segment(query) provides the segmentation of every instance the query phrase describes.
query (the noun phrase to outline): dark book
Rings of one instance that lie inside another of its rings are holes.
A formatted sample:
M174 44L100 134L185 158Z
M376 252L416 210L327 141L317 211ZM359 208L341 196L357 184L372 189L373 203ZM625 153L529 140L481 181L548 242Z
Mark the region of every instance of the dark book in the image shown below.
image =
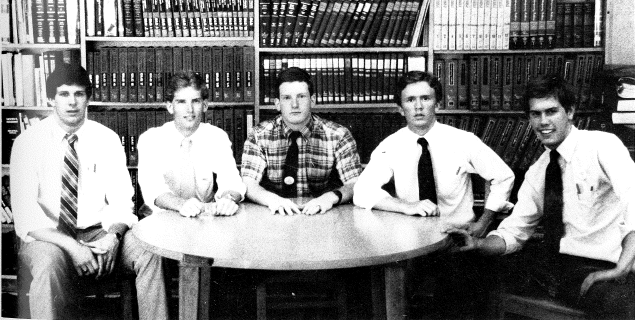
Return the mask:
M208 88L208 95L209 93L208 101L212 101L213 76L212 55L212 47L202 47L202 77L206 87Z
M510 32L509 47L511 49L517 49L521 48L520 28L521 12L522 14L521 5L523 0L511 0ZM553 0L551 1L557 1Z
M389 24L385 35L382 40L382 46L395 46L397 43L397 38L401 39L402 38L397 36L401 25L404 21L404 15L406 12L406 7L409 2L407 1L397 1L394 6L393 11L391 15Z
M574 46L574 3L563 3L563 41L562 48L570 48Z
M535 56L531 55L526 55L528 56L525 56L523 73L525 77L524 82L525 88L527 84L528 84L536 77L535 72Z
M102 79L101 64L102 66L101 57L102 52L98 51L93 52L89 52L93 55L93 81L91 82L93 85L93 94L92 101L102 101Z
M48 33L47 16L46 12L47 12L45 0L33 0L33 5L32 9L34 26L33 30L34 34L34 43L46 43L48 40Z
M554 48L556 44L556 0L546 0L546 12L545 35L545 48Z
M360 42L364 43L361 41L362 33L367 33L365 28L369 18L369 16L371 20L376 10L378 5L377 1L367 0L364 5L360 14L358 23L356 25L350 38L349 43L353 46L359 45ZM367 27L370 28L370 26Z
M164 57L164 48L158 47L154 49L155 69L154 77L155 97L155 102L164 102L165 100L164 92L165 88L165 76L164 71L165 73L166 67Z
M575 68L574 81L573 83L575 87L576 97L576 106L580 107L579 106L581 101L581 90L584 84L584 81L586 69L586 62L587 64L586 58L587 58L586 54L578 54L576 57Z
M183 0L170 0L172 7L172 18L174 33L175 37L183 37L184 33L184 22L187 27L187 20L186 15L188 14L183 10L187 9L184 6ZM189 28L188 31L189 33Z
M469 64L470 72L470 81L469 85L470 97L470 110L480 110L480 87L482 67L481 69L480 64L479 56L473 55L475 56L470 56Z
M244 79L243 75L244 69L244 62L243 47L237 46L233 48L233 57L234 61L233 65L234 69L233 71L234 89L234 96L233 101L240 102L244 101Z
M94 11L95 19L95 36L99 37L104 35L104 30L103 9L103 1L101 0L97 0L99 1L95 1L95 13ZM38 22L36 21L34 20L34 22Z
M594 47L594 23L595 7L595 3L590 1L583 2L583 18L582 47Z
M144 28L143 10L143 6L142 2L146 1L144 0L133 0L133 12L134 32L134 36L138 37L142 37L144 36L144 32L145 26Z
M57 14L56 7L56 0L44 0L45 6L45 12L46 26L44 30L46 35L44 36L46 43L58 43L58 38L59 37L55 36L59 34L58 26L59 27Z
M490 109L498 111L498 110L502 110L502 98L503 70L503 57L499 55L493 55L490 59L490 78L489 76L490 84Z
M56 0L56 21L57 25L55 30L56 34L57 43L76 43L76 39L68 39L68 30L67 19L66 4L66 0ZM49 0L47 1L53 1Z
M290 46L292 42L291 41L293 37L297 19L298 12L300 8L300 4L299 0L287 0L287 5L284 22L283 29L283 34L280 41L279 46L286 47Z
M522 99L524 92L526 83L525 68L525 61L524 56L518 55L514 57L514 68L513 75L514 79L513 86L513 91L512 110L517 111L521 111L524 109L522 103Z
M328 41L333 31L335 26L339 23L341 26L341 18L340 16L342 9L344 3L348 4L349 3L342 0L334 0L333 6L330 12L327 8L327 13L324 18L329 18L324 22L328 21L326 26L324 29L322 34L318 34L316 39L315 46L324 46L328 45Z
M101 73L101 101L105 102L110 100L110 75L109 52L106 48L102 48L100 51L101 69L100 67Z
M573 24L572 34L573 42L573 47L579 48L583 47L584 25L584 3L573 3L573 18L572 16Z
M272 33L272 39L273 41L272 46L280 46L282 42L282 39L284 35L284 24L286 16L286 12L288 4L288 0L282 0L279 5L277 16L278 14L277 24L275 27L275 33Z
M251 102L255 102L255 66L254 47L248 46L243 48L244 70L243 69L244 75L244 101Z
M369 41L366 42L367 46L381 46L383 40L390 25L391 16L393 12L395 7L396 1L390 1L386 4L385 9L382 13L382 19L375 22L379 25L378 29L376 33L369 33Z
M108 116L107 117L112 121L113 127L116 123L116 130L114 130L119 136L121 144L126 154L126 159L129 166L130 154L129 146L128 125L128 111L122 110L118 110L116 111L111 111L107 112Z
M458 109L458 59L445 59L445 81L444 85L445 95L445 109L452 110Z
M502 63L502 92L501 109L507 111L512 110L513 99L514 65L514 60L513 56L509 55L504 55Z
M419 10L421 3L417 1L412 1L408 3L407 11L407 15L405 17L406 20L402 22L402 26L397 34L398 35L402 35L401 41L397 43L398 46L402 46L407 47L411 42L411 38L413 34L418 17ZM416 41L416 39L412 39L412 43Z
M469 83L470 70L467 59L463 57L464 58L458 59L458 70L457 77L458 75L457 86L457 101L458 105L457 108L462 110L466 110L470 109Z
M223 92L224 86L223 60L223 47L212 47L212 68L213 74L212 101L219 102L224 100L224 96Z
M235 120L234 113L232 108L226 108L222 109L218 109L218 110L222 110L223 118L222 122L222 126L223 130L227 133L232 146L235 144Z
M555 5L556 10L555 17L554 45L554 47L559 48L563 48L564 44L565 20L565 4L556 0L551 0L557 3ZM569 27L569 31L572 31L572 25ZM567 20L572 24L572 19Z
M200 76L202 76L203 63L202 58L203 60L202 51L202 47L192 47L192 71Z
M146 48L140 47L136 49L137 51L137 69L138 73L137 80L137 102L147 102L147 68L146 63L147 59Z
M537 40L536 49L547 48L546 39L546 26L548 9L547 8L547 0L533 0L539 2L536 6L538 10L538 22L536 36Z
M246 128L246 110L238 107L233 110L235 119L234 126L235 130L234 135L234 141L233 145L234 153L234 157L237 164L241 163L244 144L247 135Z
M482 134L480 137L483 142L489 146L489 144L496 129L497 123L499 122L497 118L493 116L489 116L485 122Z
M156 102L156 60L152 58L156 56L155 50L156 51L154 47L147 47L146 50L146 56L147 60L146 65L146 102Z
M595 54L586 54L585 57L584 73L582 82L579 90L580 96L576 110L584 110L590 108L591 84L594 72L594 64Z
M334 31L331 38L329 40L329 45L331 46L335 45L336 46L342 46L346 35L353 21L353 17L358 7L362 7L362 4L358 2L350 2L347 8L343 15L342 24L336 29ZM352 35L352 30L350 34ZM344 11L344 9L341 10Z
M496 138L495 145L492 146L492 149L502 158L506 147L509 143L514 133L514 129L516 125L517 120L513 117L508 117L505 122L504 126L501 133Z
M531 49L536 49L540 48L538 44L539 28L539 21L540 13L539 6L540 2L545 0L526 0L529 4L529 8L530 12L529 17L529 44L524 48Z
M118 73L119 79L119 102L128 102L128 88L129 84L128 71L128 52L127 48L117 48L118 53L119 67Z
M235 89L234 85L235 81L234 68L234 62L233 51L232 47L222 47L222 70L223 74L222 76L223 98L223 102L233 102L235 95Z
M134 32L135 28L134 28L133 5L133 0L121 0L123 5L123 20L124 32L123 36L128 37L132 37L135 35Z
M110 102L118 102L120 97L119 96L119 84L120 86L119 79L119 62L118 51L120 51L120 48L106 48L104 49L110 53L108 54L110 61L109 60L110 83Z
M442 91L445 92L446 90L445 86L446 88L445 78L446 80L445 71L446 73L445 63L446 63L444 58L439 57L439 58L434 60L433 71L433 75L437 78L440 83L442 87ZM445 109L446 104L442 101L438 101L443 109Z
M356 6L351 17L351 21L350 21L346 30L345 30L343 38L341 40L341 45L344 46L354 45L352 42L353 35L357 27L360 22L360 17L363 13L364 8L365 8L367 4L369 8L371 3L364 1L359 1Z
M297 14L297 21L294 26L292 36L289 45L294 47L298 47L300 45L309 16L309 12L312 4L310 0L299 0L299 6Z
M137 48L130 47L125 49L126 53L126 60L128 61L126 70L127 74L127 86L128 90L127 94L127 98L129 102L138 102L138 69L137 60L138 62L137 53Z
M137 140L138 133L137 130L137 111L126 111L127 119L127 135L128 135L127 139L128 153L127 151L128 157L128 166L136 166L138 163Z
M490 55L480 55L479 58L479 64L480 70L479 74L481 79L480 82L480 110L484 110L486 111L491 109L490 100Z
M361 37L360 41L358 42L358 46L365 46L369 47L373 45L381 27L386 21L385 21L387 13L386 9L388 4L384 1L380 1L375 12L373 12L373 18L367 20L368 28L369 28L367 33L364 33L364 29L362 30ZM371 13L373 8L371 7Z
M182 50L182 59L183 63L182 70L189 71L195 71L193 70L192 51L192 47L183 47Z
M270 38L271 34L271 23L272 15L271 11L272 5L272 1L268 0L262 0L259 2L260 10L260 20L259 18L260 26L260 46L265 47L269 45Z
M163 52L163 65L164 67L162 72L163 74L163 78L164 88L167 88L171 79L173 75L173 71L174 59L173 52L172 48L168 47L164 47L159 50ZM164 91L164 97L163 101L166 101L167 96Z
M317 26L316 18L319 6L324 5L325 8L327 3L317 0L312 1L307 14L308 15L306 23L298 44L298 46L303 46L307 44L307 40L309 39L310 35Z
M520 44L519 48L524 49L530 49L530 33L531 5L534 0L519 0L520 2Z
M532 130L530 124L528 127L528 121L523 117L519 117L514 129L507 144L502 153L501 157L506 164L511 165L515 154L518 150L520 144L525 134L532 135Z
M320 41L321 37L324 33L325 30L328 23L328 18L327 11L329 15L332 10L334 3L333 1L322 1L318 6L314 22L309 35L306 41L306 45L313 46Z

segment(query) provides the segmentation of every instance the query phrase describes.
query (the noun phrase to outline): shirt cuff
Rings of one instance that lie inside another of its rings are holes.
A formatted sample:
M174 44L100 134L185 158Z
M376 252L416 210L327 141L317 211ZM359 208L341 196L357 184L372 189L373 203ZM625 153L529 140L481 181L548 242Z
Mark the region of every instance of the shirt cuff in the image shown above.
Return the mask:
M498 230L493 230L486 236L497 236L503 239L505 243L505 250L504 255L505 255L518 251L522 247L514 237L506 233L502 232Z
M369 210L373 208L379 201L386 198L391 197L389 193L384 190L380 188L380 189L375 191L369 192L370 191L363 192L365 191L359 191L355 190L353 198L354 204L358 206Z
M503 213L507 212L513 208L515 206L512 203L503 199L497 199L493 197L490 195L486 201L485 205L485 209L491 210L491 211Z

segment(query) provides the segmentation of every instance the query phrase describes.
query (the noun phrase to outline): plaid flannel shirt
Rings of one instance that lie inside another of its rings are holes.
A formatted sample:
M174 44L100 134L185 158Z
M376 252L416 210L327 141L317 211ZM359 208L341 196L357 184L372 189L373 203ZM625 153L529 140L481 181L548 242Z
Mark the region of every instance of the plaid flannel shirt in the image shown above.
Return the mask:
M312 115L308 125L301 130L302 141L299 145L299 166L297 180L298 197L317 197L324 193L338 188L344 184L355 183L362 170L355 140L348 129L334 122L323 119L316 115ZM285 163L287 151L290 145L289 136L292 131L284 122L281 115L272 120L265 121L254 127L245 143L242 159L241 173L243 177L249 177L259 181L264 188L278 194L282 191L283 183L283 168Z

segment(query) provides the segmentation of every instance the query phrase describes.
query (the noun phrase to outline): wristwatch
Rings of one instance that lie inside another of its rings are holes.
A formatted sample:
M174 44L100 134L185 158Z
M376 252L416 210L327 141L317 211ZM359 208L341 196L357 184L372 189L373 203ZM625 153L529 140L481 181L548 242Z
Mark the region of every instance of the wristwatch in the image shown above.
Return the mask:
M338 201L333 205L337 205L341 204L342 198L343 196L340 190L333 190L332 192L338 197Z

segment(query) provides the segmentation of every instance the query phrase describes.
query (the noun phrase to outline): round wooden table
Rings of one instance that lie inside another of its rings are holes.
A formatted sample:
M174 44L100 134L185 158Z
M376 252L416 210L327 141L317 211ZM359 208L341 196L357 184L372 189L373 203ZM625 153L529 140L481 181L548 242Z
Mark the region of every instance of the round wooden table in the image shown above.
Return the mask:
M405 310L404 265L397 262L428 254L444 247L449 243L448 236L440 231L444 222L441 218L414 217L396 213L375 210L371 211L350 205L338 206L324 214L311 216L301 215L286 216L272 215L266 207L250 203L243 203L236 215L227 217L204 215L194 218L181 217L177 212L167 211L154 213L134 226L132 230L148 250L161 256L180 261L179 289L180 293L179 315L181 319L205 319L209 317L206 306L209 295L210 266L232 268L274 270L311 270L349 268L367 266L382 266L384 270L386 299L386 318L401 318Z

